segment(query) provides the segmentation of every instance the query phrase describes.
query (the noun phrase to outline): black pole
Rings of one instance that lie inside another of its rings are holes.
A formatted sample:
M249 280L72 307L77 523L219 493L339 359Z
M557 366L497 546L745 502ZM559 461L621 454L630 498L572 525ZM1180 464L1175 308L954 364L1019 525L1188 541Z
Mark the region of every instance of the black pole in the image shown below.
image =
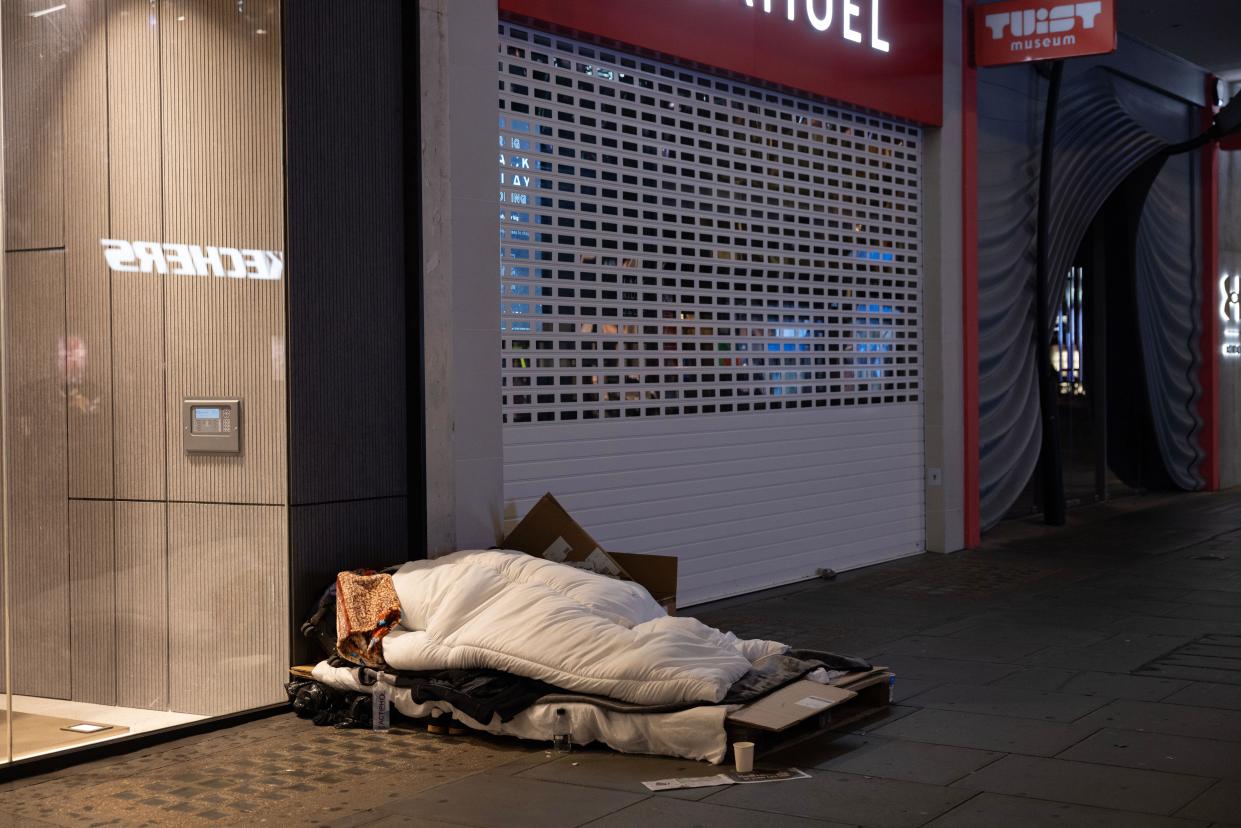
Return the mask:
M1040 458L1040 474L1044 520L1048 525L1059 526L1065 524L1065 499L1058 419L1058 380L1050 361L1050 341L1051 323L1048 305L1049 295L1049 233L1055 130L1059 95L1063 71L1063 61L1057 59L1051 66L1041 153L1037 228L1036 327L1034 340L1042 426L1042 440Z
M1095 470L1095 494L1097 500L1106 501L1108 497L1108 392L1107 297L1109 270L1106 251L1105 222L1097 219L1091 232L1086 286L1087 300L1091 306L1088 316L1092 328L1088 343L1091 371L1087 378L1087 389L1091 401Z

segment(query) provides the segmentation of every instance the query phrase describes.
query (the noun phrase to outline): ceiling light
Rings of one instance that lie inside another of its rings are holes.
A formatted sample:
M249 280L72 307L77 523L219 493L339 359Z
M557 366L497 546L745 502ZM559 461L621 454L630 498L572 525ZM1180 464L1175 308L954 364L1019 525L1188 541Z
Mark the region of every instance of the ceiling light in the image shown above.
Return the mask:
M39 11L29 13L29 17L36 18L65 9L68 4L62 4Z

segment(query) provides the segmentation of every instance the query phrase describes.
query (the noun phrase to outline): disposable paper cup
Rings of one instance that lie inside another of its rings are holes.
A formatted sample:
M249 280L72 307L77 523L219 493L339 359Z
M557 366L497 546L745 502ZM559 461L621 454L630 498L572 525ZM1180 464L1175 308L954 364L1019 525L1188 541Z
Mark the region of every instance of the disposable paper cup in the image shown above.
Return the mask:
M753 771L753 762L755 745L751 742L736 742L733 746L734 750L735 768L738 773L747 773Z

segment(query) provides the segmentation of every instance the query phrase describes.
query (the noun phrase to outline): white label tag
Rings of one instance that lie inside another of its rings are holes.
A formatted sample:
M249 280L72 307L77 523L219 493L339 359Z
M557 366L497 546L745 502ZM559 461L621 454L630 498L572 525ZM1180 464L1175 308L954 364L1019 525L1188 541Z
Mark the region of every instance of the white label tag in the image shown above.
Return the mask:
M658 791L731 785L736 784L749 784L806 779L810 778L808 774L795 768L782 770L741 773L728 772L712 776L683 778L672 778L645 782L641 783L650 791Z
M543 552L542 557L551 561L561 563L567 559L568 554L571 550L571 546L563 537L559 537Z
M585 562L592 571L605 575L618 576L621 574L621 570L611 558L599 548L595 548L586 559Z
M796 702L797 705L814 710L822 710L833 706L835 702L812 696L808 696Z

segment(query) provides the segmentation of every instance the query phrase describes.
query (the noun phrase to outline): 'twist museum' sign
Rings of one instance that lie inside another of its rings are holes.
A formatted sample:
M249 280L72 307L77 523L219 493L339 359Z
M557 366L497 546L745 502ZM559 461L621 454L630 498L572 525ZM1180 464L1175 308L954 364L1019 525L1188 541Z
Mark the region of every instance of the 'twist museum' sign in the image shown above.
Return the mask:
M1050 60L1114 52L1117 47L1117 32L1115 18L1115 0L1088 0L1084 2L1067 2L1063 0L1011 0L975 6L974 31L975 63L979 67L994 66L1031 61Z

